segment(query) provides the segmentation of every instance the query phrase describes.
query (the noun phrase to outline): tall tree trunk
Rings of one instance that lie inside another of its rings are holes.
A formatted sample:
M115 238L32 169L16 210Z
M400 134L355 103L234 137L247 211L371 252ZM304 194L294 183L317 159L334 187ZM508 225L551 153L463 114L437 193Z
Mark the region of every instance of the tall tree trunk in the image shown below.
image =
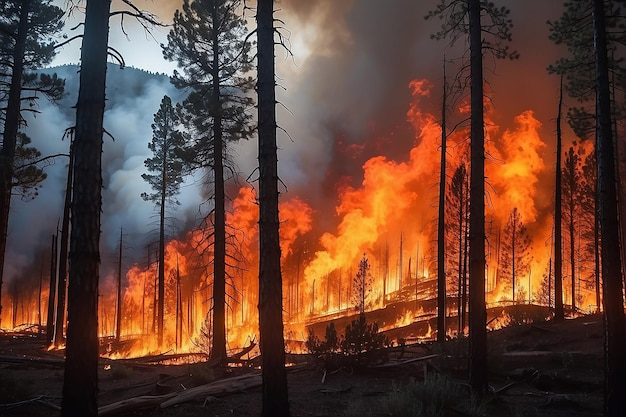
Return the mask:
M437 301L438 310L437 323L437 341L441 343L445 342L446 332L446 299L447 295L446 290L445 251L445 203L446 181L446 143L447 139L446 124L446 102L447 98L445 64L445 58L444 56L443 73L442 117L441 128L441 142L440 173L439 204L438 205L438 257L438 269L437 286L438 290ZM417 269L416 271L416 282L417 280Z
M562 132L561 128L563 93L563 74L560 78L559 103L556 124L557 143L556 148L556 167L555 190L555 204L554 219L555 235L554 239L555 249L555 259L554 266L555 270L554 287L555 298L554 319L559 321L564 319L562 280L562 170L561 166L562 154Z
M569 222L568 226L569 234L571 282L571 307L572 315L574 315L576 311L576 285L575 262L575 225L574 221L575 211L575 190L577 186L575 178L575 170L577 169L576 165L571 165L568 179L570 192L568 198L568 202Z
M20 124L22 79L24 68L24 61L29 23L29 15L31 8L31 0L21 1L20 20L18 25L13 54L13 62L9 92L5 114L4 131L2 145L0 152L0 325L2 316L2 306L1 301L5 255L12 187L14 158L15 158L16 139Z
M214 247L213 322L213 336L211 358L226 359L226 321L225 309L226 275L225 271L226 247L225 216L225 192L223 158L224 158L222 116L220 84L221 84L220 74L218 66L214 64L212 76L213 89L212 104L214 114L213 121L213 157L215 185ZM211 11L214 28L212 35L213 39L213 63L219 62L220 52L220 41L218 37L219 33L220 19L218 9L218 3L213 4Z
M260 208L259 231L260 258L259 271L259 312L260 346L262 357L262 417L289 417L288 390L287 385L282 314L282 283L280 257L278 198L278 167L276 129L276 111L274 53L274 33L273 0L258 0L257 9L258 52L257 56L258 74L257 90L258 94L259 178L259 204Z
M70 225L70 214L73 173L72 139L70 139L69 161L66 186L61 233L60 251L60 255L58 259L59 264L58 273L58 291L57 312L55 330L55 347L63 343L63 332L66 322L65 318L66 304L67 278L68 256L69 231Z
M483 96L482 42L481 11L481 0L468 0L470 43L470 49L471 117L471 136L470 140L471 158L470 191L470 225L469 262L470 298L469 341L470 345L469 360L469 381L473 391L477 395L483 395L487 389L487 347L486 324L485 281L485 229L484 210L485 206L484 197L485 193L484 176L484 119Z
M41 256L40 277L39 281L38 298L38 329L37 333L41 333L42 331L42 307L41 298L43 285L44 269L44 256Z
M515 263L516 236L517 216L517 209L514 209L514 214L513 218L514 220L513 225L512 236L511 247L512 251L511 255L512 267L512 300L515 305L515 277L516 279Z
M601 274L600 267L601 269L600 250L600 227L598 215L598 209L597 182L594 188L595 195L594 204L594 265L595 285L596 307L596 313L600 313L602 305L601 296Z
M103 118L105 103L105 96L110 0L87 0L81 55L80 83L77 106L74 146L74 182L71 214L70 265L68 300L68 323L62 407L61 413L63 417L79 416L86 417L97 417L98 357L98 291L100 256L99 247L102 179L101 162L103 139Z
M463 195L464 187L463 185L465 180L464 174L461 185L461 191L459 194L458 227L458 292L457 308L458 330L458 334L459 336L464 334L464 322L461 315L464 314L464 309L462 303L464 302L463 295L464 278L463 273L464 245L463 246L464 223L463 224L464 216L464 199Z
M402 295L402 289L403 285L402 281L403 267L403 235L402 230L400 234L399 256L399 268L398 281L399 279L398 286L398 290L401 297Z
M167 152L163 151L162 169L161 174L162 176L160 197L161 195L160 208L159 248L158 261L158 280L157 333L157 345L162 348L164 335L164 308L165 276L165 209L167 189Z
M611 108L609 84L609 68L607 56L606 30L604 12L604 0L593 0L593 11L594 40L596 64L596 106L597 116L596 151L598 175L598 208L601 236L602 256L602 266L605 330L605 416L626 416L626 340L621 263L615 168L615 159L611 121Z
M46 339L47 344L51 344L54 339L54 320L55 304L57 281L57 236L53 234L52 237L51 248L50 269L49 290L47 316Z
M157 334L157 313L158 307L157 309L158 300L157 302L158 286L158 273L154 275L153 286L154 292L153 290L152 311L152 323L151 330L152 334ZM159 261L157 259L157 268ZM157 256L158 258L158 253Z
M121 227L120 230L119 249L117 283L116 306L116 330L115 337L116 341L120 341L121 334L121 330L122 304L122 294L121 290L122 282L122 259L123 237L123 232Z

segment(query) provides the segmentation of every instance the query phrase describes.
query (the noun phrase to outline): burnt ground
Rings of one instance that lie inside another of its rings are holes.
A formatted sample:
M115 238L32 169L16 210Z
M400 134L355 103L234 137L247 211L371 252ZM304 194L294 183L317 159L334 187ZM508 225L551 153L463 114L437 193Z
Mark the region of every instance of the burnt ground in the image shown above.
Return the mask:
M481 403L471 401L465 385L467 368L467 340L451 340L442 346L433 343L409 345L402 349L396 347L389 351L390 362L381 367L356 370L343 368L324 371L324 365L307 355L290 356L289 360L297 363L288 370L290 410L293 417L334 416L384 416L401 415L391 410L395 400L393 394L412 381L422 382L424 375L446 375L452 381L443 390L457 389L458 395L445 403L441 416L481 415L490 416L512 416L589 417L602 416L603 375L603 328L601 315L591 315L568 320L560 324L544 321L533 324L514 325L488 334L491 395ZM253 367L209 368L206 362L175 365L158 363L140 359L115 361L101 359L99 374L99 406L116 403L122 400L142 396L157 396L155 402L138 411L125 411L118 409L107 415L131 416L255 416L261 413L261 391L258 373ZM63 352L47 351L42 336L25 333L0 334L0 416L58 416L63 380ZM174 394L207 383L217 384L219 389L165 409L158 406ZM218 382L231 377L241 377L230 383Z

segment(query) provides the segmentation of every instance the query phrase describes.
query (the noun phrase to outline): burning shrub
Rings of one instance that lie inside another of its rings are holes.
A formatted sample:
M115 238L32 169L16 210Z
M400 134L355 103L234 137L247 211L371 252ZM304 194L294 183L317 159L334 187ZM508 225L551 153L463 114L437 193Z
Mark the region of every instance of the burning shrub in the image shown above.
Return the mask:
M326 327L325 340L321 341L314 333L311 327L305 345L309 352L318 358L324 361L326 368L338 368L342 366L365 366L385 362L387 358L387 353L384 348L390 345L389 339L379 332L378 323L367 323L365 314L360 314L358 319L354 320L346 327L345 336L338 338L333 321Z
M383 349L390 344L388 338L383 334L378 332L378 323L367 323L365 314L361 313L358 319L353 321L346 328L346 332L345 336L341 341L341 350L353 365L364 365L385 362L387 359L387 352Z
M327 354L337 352L339 345L339 341L333 321L326 327L325 340L321 341L314 333L312 328L309 328L308 332L309 332L305 345L308 351L318 357Z

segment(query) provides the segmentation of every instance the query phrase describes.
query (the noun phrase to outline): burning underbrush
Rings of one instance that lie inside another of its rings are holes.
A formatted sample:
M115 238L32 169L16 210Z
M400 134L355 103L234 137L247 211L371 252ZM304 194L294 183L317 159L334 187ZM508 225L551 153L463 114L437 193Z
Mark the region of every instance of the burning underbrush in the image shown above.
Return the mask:
M395 132L364 138L363 150L336 138L336 162L358 159L358 172L327 180L324 199L298 189L283 194L279 206L285 335L289 352L301 352L309 329L320 335L331 320L342 330L362 311L391 340L427 341L436 335L436 244L436 183L440 162L441 129L437 116L425 110L432 107L432 84L427 80L414 80L409 86L412 96L405 116L413 134L395 138ZM541 123L529 109L516 116L513 127L501 131L494 108L487 106L488 161L485 172L490 182L487 212L486 294L489 306L495 306L489 318L490 329L531 319L514 315L518 304L553 305L551 247L552 209L546 198L550 164L543 162L546 145L541 135ZM99 294L99 332L111 357L126 358L167 354L210 354L210 340L213 333L213 278L214 270L213 235L210 229L184 231L166 244L163 260L156 259L154 247L148 247L147 262L133 264L121 277L112 273L102 277ZM227 201L226 305L225 324L228 351L239 352L258 336L258 203L254 188L228 184L232 199ZM451 173L447 190L446 237L447 336L453 337L467 334L467 250L468 130L461 125L449 135L447 164ZM576 263L564 272L564 300L571 296L572 316L597 306L597 282L592 273L593 253L588 251L591 241L582 221L576 233L577 244ZM40 277L36 287L27 285L28 278L7 290L13 324L41 322L49 294ZM520 250L512 250L506 224L512 219L523 223L526 235L517 238L529 244ZM407 146L403 157L383 152L391 139ZM163 297L159 299L159 262L165 266ZM586 145L581 145L579 155L589 155ZM154 335L163 327L162 342ZM463 117L467 106L459 106L459 115ZM210 214L203 223L210 225L213 220ZM29 276L43 275L32 269ZM54 297L47 303L54 308Z

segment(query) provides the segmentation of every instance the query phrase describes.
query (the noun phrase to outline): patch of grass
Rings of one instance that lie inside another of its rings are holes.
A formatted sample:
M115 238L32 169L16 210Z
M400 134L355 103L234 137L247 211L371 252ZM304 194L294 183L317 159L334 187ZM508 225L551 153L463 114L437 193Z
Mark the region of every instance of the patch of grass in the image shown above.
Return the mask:
M461 396L461 392L458 386L443 375L433 373L428 376L424 382L412 381L405 386L397 387L396 385L389 395L387 404L389 413L394 416L401 417L440 417L444 415L445 410L453 405L457 404Z
M372 411L362 399L349 402L344 414L345 417L373 417L374 415Z

